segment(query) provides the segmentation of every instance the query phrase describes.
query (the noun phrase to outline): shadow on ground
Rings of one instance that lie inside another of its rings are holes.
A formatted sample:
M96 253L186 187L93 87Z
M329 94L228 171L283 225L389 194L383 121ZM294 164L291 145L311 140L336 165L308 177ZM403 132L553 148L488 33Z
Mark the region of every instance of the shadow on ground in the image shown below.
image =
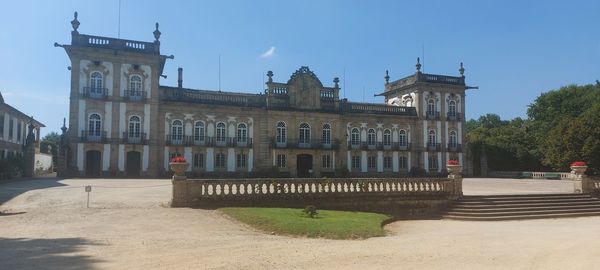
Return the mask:
M0 205L6 202L19 195L31 190L42 189L54 187L66 186L66 185L58 182L63 178L52 178L39 178L23 179L7 181L6 182L0 181Z
M101 261L86 255L77 255L73 253L82 251L87 246L99 244L93 243L83 238L66 238L44 239L10 238L0 238L0 260L2 265L0 268L5 269L60 269L64 270L77 269L93 269L95 264Z

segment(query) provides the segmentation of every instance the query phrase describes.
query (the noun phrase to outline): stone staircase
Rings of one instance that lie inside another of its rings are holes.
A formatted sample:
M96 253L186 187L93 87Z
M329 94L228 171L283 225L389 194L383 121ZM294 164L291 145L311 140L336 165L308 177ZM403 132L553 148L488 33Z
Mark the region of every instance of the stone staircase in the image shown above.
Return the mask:
M531 219L554 218L589 216L600 216L600 200L587 194L529 194L527 195L500 195L478 196L465 196L459 200L444 213L442 213L442 218L458 220L486 221L510 220Z

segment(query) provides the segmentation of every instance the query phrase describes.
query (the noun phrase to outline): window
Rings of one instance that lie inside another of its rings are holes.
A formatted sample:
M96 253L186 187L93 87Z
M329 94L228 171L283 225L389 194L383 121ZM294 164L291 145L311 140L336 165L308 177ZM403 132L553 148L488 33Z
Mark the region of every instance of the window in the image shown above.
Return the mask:
M102 131L101 124L101 118L99 114L92 114L89 116L88 131L88 137L94 137L99 138L101 135L101 129Z
M329 124L325 124L323 125L322 136L322 144L331 144L331 127Z
M131 116L129 120L129 130L128 137L131 138L140 138L141 136L141 122L139 117L137 116Z
M225 124L221 122L217 124L216 129L216 141L219 142L225 142L226 138L225 133Z
M430 130L428 136L428 146L432 146L432 147L436 146L437 141L436 137L436 133L435 130Z
M132 75L130 79L130 89L132 93L131 94L133 95L137 92L141 91L142 87L142 81L140 76L138 75Z
M215 168L224 168L226 165L226 158L225 154L221 153L217 153L215 159Z
M437 170L438 168L438 161L436 156L430 156L428 157L429 165L429 169L432 170Z
M361 165L361 157L359 156L352 156L351 164L351 168L354 169L360 169Z
M368 156L367 163L369 169L373 169L376 168L377 164L377 160L376 156Z
M353 128L351 132L351 144L354 145L359 145L360 141L360 136L359 129L357 128Z
M399 169L404 170L406 170L408 167L408 161L406 156L399 156Z
M196 169L203 168L204 168L205 161L204 154L200 153L195 153L193 157L193 168L198 168Z
M243 168L247 167L247 155L245 154L238 154L236 160L236 167L239 168Z
M276 142L279 143L285 143L286 141L286 126L284 122L278 122L276 128Z
M368 145L375 145L376 141L376 134L374 129L369 129L367 135L367 141Z
M197 141L204 141L205 137L205 130L204 123L200 121L199 121L195 123L194 128L194 140Z
M101 73L99 72L93 72L90 77L90 88L92 89L92 93L93 92L103 87L103 77Z
M300 125L299 134L299 143L308 144L310 143L310 127L307 123L303 123Z
M22 129L22 124L23 123L19 122L17 124L17 141L19 142L21 141Z
M329 155L323 155L322 158L322 168L331 168L331 156Z
M450 100L448 106L448 115L451 116L456 116L456 101L452 100Z
M246 124L242 123L239 123L237 129L237 141L240 142L247 142L247 129Z
M391 131L389 129L385 129L387 130L384 130L383 137L383 144L387 146L391 145Z
M457 136L456 131L452 130L451 130L449 134L449 147L457 148Z
M171 139L174 141L181 143L181 142L183 139L183 124L181 120L175 120L172 122L171 133Z
M3 149L1 150L0 151L0 160L4 159L5 157L5 150Z
M404 130L400 130L399 133L399 145L402 146L406 146L407 144L407 132Z
M427 114L430 115L435 115L436 107L435 100L432 98L428 100L427 107Z
M392 157L390 156L385 156L383 160L383 163L384 169L391 169L392 167Z
M11 117L9 120L9 134L8 136L9 140L12 140L13 138L14 125L14 121Z
M277 167L281 168L285 168L287 166L286 161L286 155L282 154L278 154L276 158Z
M3 138L4 134L4 114L0 114L0 138Z

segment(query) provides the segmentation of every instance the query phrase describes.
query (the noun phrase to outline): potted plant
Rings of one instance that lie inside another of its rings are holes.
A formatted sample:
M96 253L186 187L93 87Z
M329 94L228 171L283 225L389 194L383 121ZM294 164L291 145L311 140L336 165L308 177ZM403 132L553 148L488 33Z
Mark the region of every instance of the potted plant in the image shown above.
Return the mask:
M452 159L447 161L447 169L450 174L458 174L461 170L461 165L460 165L458 160Z
M181 156L176 156L171 159L169 164L171 169L175 174L175 176L185 176L185 172L189 165L186 160L185 157Z
M586 162L581 161L577 161L570 164L570 167L573 173L581 175L584 174L587 169L587 166Z

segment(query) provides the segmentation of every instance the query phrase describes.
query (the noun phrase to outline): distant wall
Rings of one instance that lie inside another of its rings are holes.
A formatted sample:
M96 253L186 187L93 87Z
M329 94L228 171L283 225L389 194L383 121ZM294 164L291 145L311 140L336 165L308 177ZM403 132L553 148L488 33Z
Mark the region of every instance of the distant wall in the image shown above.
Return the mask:
M45 173L52 172L52 155L44 153L39 153L35 154L35 164L34 169L35 175L37 175Z

